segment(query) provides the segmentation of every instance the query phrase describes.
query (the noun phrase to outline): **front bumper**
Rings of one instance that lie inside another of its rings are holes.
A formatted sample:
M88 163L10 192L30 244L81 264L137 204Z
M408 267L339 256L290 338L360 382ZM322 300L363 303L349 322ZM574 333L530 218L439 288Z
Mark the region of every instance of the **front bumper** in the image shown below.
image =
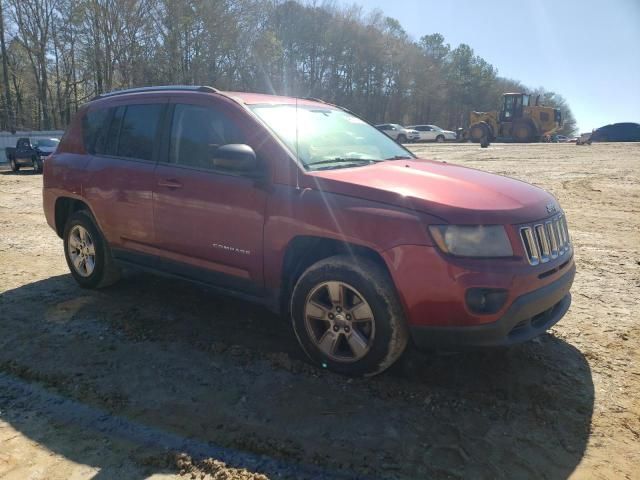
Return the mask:
M570 269L559 278L550 284L520 296L513 301L507 311L497 320L488 324L464 326L438 326L410 325L410 330L415 344L419 347L448 347L475 346L479 347L500 346L506 346L527 341L539 336L555 324L565 315L571 303L571 296L569 292L575 276L575 266L573 263Z

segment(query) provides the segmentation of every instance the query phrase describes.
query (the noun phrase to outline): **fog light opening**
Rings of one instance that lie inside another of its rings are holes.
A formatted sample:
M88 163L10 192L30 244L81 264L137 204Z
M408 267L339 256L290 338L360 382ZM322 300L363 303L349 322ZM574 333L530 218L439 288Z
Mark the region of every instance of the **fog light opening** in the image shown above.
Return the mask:
M504 305L507 299L508 291L504 289L486 288L471 288L467 290L465 298L468 307L470 311L476 314L493 314L499 311Z

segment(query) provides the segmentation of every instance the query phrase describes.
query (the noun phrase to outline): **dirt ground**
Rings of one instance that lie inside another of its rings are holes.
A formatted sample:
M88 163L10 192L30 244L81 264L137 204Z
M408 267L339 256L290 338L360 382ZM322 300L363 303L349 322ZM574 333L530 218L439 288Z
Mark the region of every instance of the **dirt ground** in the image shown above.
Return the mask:
M98 292L80 289L69 275L62 252L62 242L46 224L41 207L42 176L26 171L16 174L0 171L0 479L213 478L217 479L340 478L438 479L443 478L639 478L640 452L640 144L546 145L495 145L483 150L474 145L421 145L413 148L424 156L519 178L551 190L567 213L578 267L570 313L547 335L511 350L456 353L422 353L410 350L393 369L373 379L351 380L307 365L287 324L262 308L215 295L208 290L178 281L130 271L118 285Z

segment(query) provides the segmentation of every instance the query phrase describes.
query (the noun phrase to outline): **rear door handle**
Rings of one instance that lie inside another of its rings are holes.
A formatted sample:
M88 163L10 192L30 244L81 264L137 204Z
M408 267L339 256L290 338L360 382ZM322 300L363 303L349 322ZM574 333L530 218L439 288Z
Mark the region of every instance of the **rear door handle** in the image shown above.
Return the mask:
M171 189L175 189L182 188L183 184L178 181L174 179L166 179L164 180L160 180L158 183L159 186L164 187Z

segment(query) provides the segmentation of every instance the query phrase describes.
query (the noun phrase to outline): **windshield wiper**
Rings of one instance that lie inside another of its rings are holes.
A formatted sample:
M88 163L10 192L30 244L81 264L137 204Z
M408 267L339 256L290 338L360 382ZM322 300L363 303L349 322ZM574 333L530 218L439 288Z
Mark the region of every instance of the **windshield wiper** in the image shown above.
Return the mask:
M409 156L405 156L397 155L396 156L387 158L385 160L389 161L392 160L398 160L411 159L413 158Z
M317 165L331 165L329 164L337 165L344 168L344 167L354 165L367 165L373 163L379 162L380 160L367 159L357 158L347 158L337 157L333 159L324 160L308 164L308 167L312 169L321 170L314 167Z

